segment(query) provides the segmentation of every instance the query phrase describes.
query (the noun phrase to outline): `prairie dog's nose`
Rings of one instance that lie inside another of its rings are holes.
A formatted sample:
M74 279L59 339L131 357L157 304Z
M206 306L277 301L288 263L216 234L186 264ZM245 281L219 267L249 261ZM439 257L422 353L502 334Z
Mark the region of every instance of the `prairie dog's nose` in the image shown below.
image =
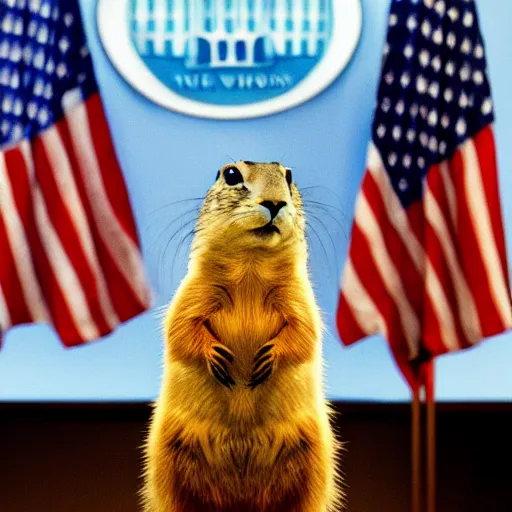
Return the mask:
M260 204L260 205L268 209L270 213L272 221L275 218L282 207L286 206L287 203L284 201L275 201L265 200L258 203Z

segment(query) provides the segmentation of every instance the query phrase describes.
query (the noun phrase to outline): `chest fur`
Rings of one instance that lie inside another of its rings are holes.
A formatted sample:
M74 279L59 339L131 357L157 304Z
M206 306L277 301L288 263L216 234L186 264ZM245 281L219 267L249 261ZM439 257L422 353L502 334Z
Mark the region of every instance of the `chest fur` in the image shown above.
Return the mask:
M250 365L257 349L263 344L269 341L283 326L284 318L277 308L269 301L269 288L264 286L257 286L239 285L228 290L230 297L230 307L220 309L210 319L210 324L219 340L233 351L237 360L244 366Z

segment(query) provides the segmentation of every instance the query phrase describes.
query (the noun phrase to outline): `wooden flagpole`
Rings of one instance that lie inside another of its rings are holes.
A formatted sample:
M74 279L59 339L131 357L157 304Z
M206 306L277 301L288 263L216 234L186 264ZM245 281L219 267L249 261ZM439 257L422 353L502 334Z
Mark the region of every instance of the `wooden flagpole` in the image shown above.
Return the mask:
M421 388L420 388L413 392L412 401L411 444L411 512L421 512L421 461L422 459L421 454L422 450L421 443L421 401L420 396Z
M427 442L427 512L435 512L436 508L436 422L435 399L435 381L434 358L427 364L426 371L426 384L425 389L427 413L427 424L426 428Z

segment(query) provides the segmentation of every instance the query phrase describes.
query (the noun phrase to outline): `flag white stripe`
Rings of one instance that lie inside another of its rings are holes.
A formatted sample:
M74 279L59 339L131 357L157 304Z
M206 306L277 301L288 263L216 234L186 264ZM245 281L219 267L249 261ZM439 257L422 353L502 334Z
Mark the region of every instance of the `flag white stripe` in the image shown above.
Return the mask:
M106 193L96 153L93 144L86 107L82 103L66 114L73 142L78 158L79 165L86 191L100 235L111 255L119 270L141 304L145 305L150 302L149 293L141 255L137 246L124 230L118 220Z
M495 239L485 194L477 152L473 141L469 140L462 145L461 150L464 166L464 189L473 226L486 272L490 285L490 291L504 326L508 328L512 327L512 312L510 306L510 301Z
M425 285L427 293L431 300L431 304L438 319L441 338L446 349L450 351L457 350L460 346L456 333L453 315L448 301L443 288L433 267L430 260L427 260L425 272Z
M368 168L378 186L382 198L386 206L388 218L403 242L420 275L425 276L425 291L431 302L441 327L443 327L443 322L448 321L453 328L454 323L452 312L448 311L449 303L441 283L428 257L413 231L406 214L395 192L392 187L378 151L374 144L370 143L367 162ZM448 348L458 345L457 337L453 337L453 331L441 328L440 334L441 338ZM439 304L444 304L444 309L439 308ZM426 276L427 267L430 275Z
M8 242L14 261L21 286L24 299L31 317L34 322L41 322L48 321L50 317L36 274L28 241L25 233L23 224L16 206L15 201L7 171L5 157L4 153L0 153L0 203L2 210L2 214L6 228ZM26 142L23 142L21 147L26 146ZM20 168L17 172L24 172Z
M454 247L452 243L450 234L441 210L437 201L427 181L425 191L424 204L426 219L429 223L436 234L443 251L444 257L449 269L457 298L458 311L462 329L468 342L474 344L480 340L482 334L476 304L474 299L459 263ZM450 343L450 339L444 340L445 344ZM450 321L453 325L454 321L452 317ZM453 349L463 347L450 347Z
M360 329L367 335L375 334L381 330L387 337L387 327L375 304L362 284L349 256L346 263L344 271L341 289L345 298Z
M446 192L449 209L452 223L455 228L458 224L457 207L456 198L456 194L454 185L450 175L448 163L445 161L439 165L439 172L444 184L444 188Z
M414 310L407 299L400 276L388 252L378 223L364 194L360 194L356 208L355 222L364 234L368 241L373 260L390 296L392 297L398 310L402 326L410 351L410 355L411 359L417 357L421 330L419 320Z
M92 340L99 337L99 332L91 315L87 301L77 275L60 241L56 231L49 216L43 195L39 188L34 188L33 195L37 228L50 265L53 271L54 276L62 292L79 335L85 340Z
M422 246L413 232L404 209L390 183L388 174L385 169L379 153L375 146L372 142L369 147L367 163L367 167L379 189L381 197L386 207L387 215L389 220L402 240L409 254L419 273L423 275L424 270L425 254Z
M6 331L10 327L12 326L12 321L10 315L4 295L0 285L0 342L1 340L2 332Z
M119 324L119 319L111 302L107 285L97 256L85 211L78 191L69 159L57 129L53 126L40 136L55 179L59 194L71 218L82 248L94 277L98 292L99 306L108 325L112 329Z

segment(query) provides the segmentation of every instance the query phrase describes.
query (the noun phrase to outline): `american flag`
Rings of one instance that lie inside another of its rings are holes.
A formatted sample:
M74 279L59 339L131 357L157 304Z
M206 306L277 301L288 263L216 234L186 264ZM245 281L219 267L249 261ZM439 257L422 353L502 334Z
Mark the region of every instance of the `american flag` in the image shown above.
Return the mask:
M83 28L78 0L0 0L0 334L15 325L36 322L51 322L65 346L78 345L110 333L121 323L146 310L152 299L143 264L135 225L126 188L113 145L103 109Z
M343 343L349 345L369 335L380 333L387 339L399 367L414 391L422 384L422 364L439 355L472 347L485 337L500 333L512 327L512 316L493 129L494 116L484 48L474 0L392 0L389 24L365 173L357 199L348 257L343 274L337 314L337 328Z

